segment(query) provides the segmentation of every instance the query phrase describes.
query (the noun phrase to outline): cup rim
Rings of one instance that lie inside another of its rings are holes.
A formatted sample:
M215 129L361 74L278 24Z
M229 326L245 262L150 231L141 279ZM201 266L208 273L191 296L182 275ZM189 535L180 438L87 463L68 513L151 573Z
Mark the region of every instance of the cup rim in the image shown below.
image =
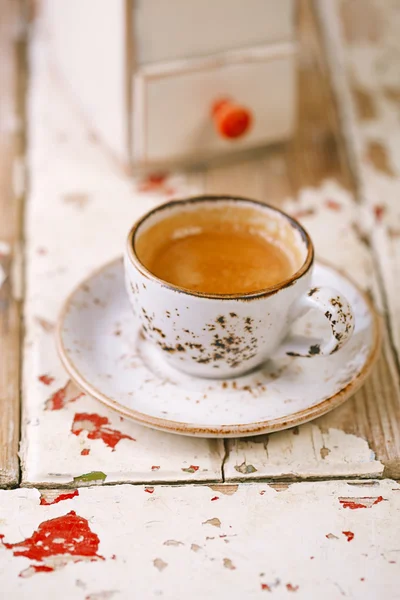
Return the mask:
M131 262L143 276L158 283L162 286L179 293L205 299L232 300L248 300L270 296L287 287L292 285L310 269L314 261L314 247L310 236L303 226L295 219L282 210L264 202L239 196L207 194L172 200L161 204L147 212L135 222L128 233L126 254ZM150 217L161 211L165 210L171 207L206 202L208 201L223 201L246 202L262 209L266 208L280 214L287 219L294 228L298 230L306 244L307 256L301 267L290 277L275 285L255 292L228 294L207 293L188 289L168 282L156 276L144 266L138 257L134 249L135 237L141 225Z

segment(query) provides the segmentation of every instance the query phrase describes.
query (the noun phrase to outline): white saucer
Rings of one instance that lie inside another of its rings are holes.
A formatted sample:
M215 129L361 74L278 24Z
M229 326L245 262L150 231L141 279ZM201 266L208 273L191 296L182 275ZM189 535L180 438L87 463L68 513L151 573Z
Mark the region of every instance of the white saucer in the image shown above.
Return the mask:
M320 416L341 404L360 387L369 373L378 354L380 343L380 319L365 294L344 276L328 265L316 264L313 279L313 286L329 285L345 295L352 306L355 317L355 332L349 343L340 351L329 357L298 358L286 356L282 349L259 370L235 379L221 380L198 379L181 373L166 365L158 353L142 337L135 323L125 291L122 260L117 260L95 272L75 289L67 300L59 319L57 335L60 356L69 374L84 391L126 416L143 425L169 432L204 437L232 437L258 435L295 426ZM325 334L326 321L317 314L309 313L296 326L296 333L318 338Z

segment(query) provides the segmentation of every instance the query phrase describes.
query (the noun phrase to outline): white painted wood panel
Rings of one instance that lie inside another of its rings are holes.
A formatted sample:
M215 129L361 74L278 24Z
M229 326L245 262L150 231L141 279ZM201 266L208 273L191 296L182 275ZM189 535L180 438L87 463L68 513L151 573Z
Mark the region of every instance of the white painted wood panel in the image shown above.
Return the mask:
M14 600L43 597L64 599L83 598L90 600L164 598L168 600L233 598L260 599L268 597L296 600L354 598L396 600L400 583L399 556L400 486L395 481L387 480L382 482L328 482L268 485L264 483L222 487L194 486L149 487L124 485L99 488L82 488L63 496L26 489L0 492L0 585L3 593Z
M230 153L288 138L294 129L296 100L295 73L296 57L294 44L284 44L232 53L219 57L152 66L139 71L134 78L133 104L135 108L133 127L134 131L133 148L134 160L140 163L200 160L214 155ZM212 105L221 98L230 98L250 111L253 121L251 128L242 137L231 140L224 139L216 132L211 115Z
M88 123L118 159L126 164L128 160L127 51L126 28L126 0L50 0L43 3L45 24L49 31L51 41L50 52L62 84L69 90L75 103L82 111Z
M135 0L133 13L136 59L141 64L207 55L234 49L292 40L295 34L295 0L245 0L170 0Z
M120 418L89 397L79 397L79 392L71 386L57 356L53 334L54 324L64 299L75 284L97 266L122 253L126 235L132 223L143 211L175 194L187 195L198 190L197 179L175 175L164 180L160 178L133 181L119 172L97 144L87 137L86 130L45 68L45 55L36 44L32 53L32 74L29 98L29 140L30 192L27 211L26 246L27 292L25 311L26 337L25 341L23 435L21 451L24 483L73 483L74 477L99 472L101 481L157 481L215 480L220 478L223 444L165 435L148 430ZM78 435L72 430L76 415L98 415L107 419L106 429L97 433L87 428ZM109 431L114 440L110 445L106 440Z

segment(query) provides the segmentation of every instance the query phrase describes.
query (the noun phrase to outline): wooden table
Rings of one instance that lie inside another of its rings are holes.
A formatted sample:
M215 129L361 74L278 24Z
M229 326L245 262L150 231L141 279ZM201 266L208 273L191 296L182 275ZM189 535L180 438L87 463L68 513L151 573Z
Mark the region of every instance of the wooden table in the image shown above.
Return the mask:
M13 599L26 597L99 599L118 598L259 598L270 595L277 598L400 598L399 543L400 487L400 419L399 384L400 322L400 82L398 70L400 12L395 0L299 0L300 36L298 130L292 142L249 157L246 162L222 164L186 173L172 173L158 184L126 176L104 151L82 121L74 103L49 66L44 33L38 23L27 47L26 16L18 0L0 0L0 187L0 487L0 585ZM277 204L301 220L314 238L317 254L346 271L371 295L383 317L385 333L381 357L366 385L345 405L309 424L288 431L246 440L204 440L174 436L146 429L120 417L80 391L68 380L55 351L53 328L63 300L72 287L98 265L119 255L129 224L144 211L169 198L206 192L241 194ZM71 427L77 413L99 414L108 420L108 427L123 434L114 449L85 430L76 435Z

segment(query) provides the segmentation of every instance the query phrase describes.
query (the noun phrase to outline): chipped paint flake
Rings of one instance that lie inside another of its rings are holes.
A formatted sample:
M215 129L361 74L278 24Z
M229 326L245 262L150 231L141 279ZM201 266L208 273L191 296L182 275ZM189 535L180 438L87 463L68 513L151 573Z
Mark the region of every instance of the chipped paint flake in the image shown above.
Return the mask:
M352 541L354 538L354 533L350 531L344 531L342 532L346 537L348 542Z
M230 496L236 493L238 489L238 485L236 484L218 484L216 485L211 485L209 486L214 492L218 492L224 495Z
M71 428L71 432L78 437L83 432L87 432L87 438L91 440L102 440L104 444L114 451L119 442L124 439L132 441L136 441L134 438L108 426L110 422L108 418L99 415L95 413L76 413Z
M184 468L180 469L184 472L192 474L198 471L199 470L199 466L191 465L190 466L186 468Z
M201 551L201 546L195 543L192 543L190 548L191 550L192 551L197 553L200 549Z
M370 141L367 146L365 157L368 162L378 171L390 177L394 177L395 174L390 163L386 148L381 142L377 141Z
M77 476L73 478L73 484L84 485L88 483L93 484L98 484L102 483L106 480L107 476L105 473L98 471L93 471L88 473Z
M61 492L61 493L57 490L50 490L42 491L40 499L40 505L45 506L49 505L56 504L62 501L71 499L75 497L79 496L79 491L76 489L71 491Z
M185 545L183 543L183 542L171 539L169 540L167 540L162 544L166 546L171 546L176 547Z
M203 525L208 524L213 526L219 528L221 527L221 523L220 519L215 517L207 520L202 523Z
M160 558L157 558L153 560L153 564L155 568L157 568L160 572L164 570L168 565L168 563L167 563Z
M366 508L370 508L375 505L385 500L381 495L377 497L339 497L339 501L343 508L348 508L352 510L357 509Z
M114 595L120 593L116 590L106 590L108 591L104 591L92 593L85 596L85 600L110 600Z
M260 584L261 586L261 590L266 591L272 591L270 587L267 583L262 583Z
M74 402L81 398L84 394L76 385L73 381L69 380L68 381L65 386L59 389L51 395L48 399L45 404L45 410L50 410L55 411L63 409L66 405Z
M239 465L235 465L235 467L234 467L237 472L244 474L248 474L256 472L258 470L251 464L246 464L245 460L244 462Z
M286 588L288 591L295 592L299 589L299 587L298 585L294 585L290 583L287 583L286 586Z
M55 327L54 323L51 322L41 317L36 317L35 320L38 324L44 331L48 333L53 332L53 331Z
M38 380L45 385L52 385L50 384L54 382L54 377L52 377L47 374L43 374L38 377Z
M330 540L339 539L337 536L331 533L329 533L325 535L326 538Z
M19 573L21 577L27 577L39 572L49 572L63 567L72 562L104 560L104 557L98 554L99 538L90 528L87 519L80 517L75 511L71 511L65 515L42 522L32 536L20 542L8 543L4 541L4 535L0 535L0 544L5 548L12 551L15 557L25 557L33 561L29 568Z
M236 570L236 568L233 563L231 559L227 558L223 558L223 566L227 569L232 570Z

